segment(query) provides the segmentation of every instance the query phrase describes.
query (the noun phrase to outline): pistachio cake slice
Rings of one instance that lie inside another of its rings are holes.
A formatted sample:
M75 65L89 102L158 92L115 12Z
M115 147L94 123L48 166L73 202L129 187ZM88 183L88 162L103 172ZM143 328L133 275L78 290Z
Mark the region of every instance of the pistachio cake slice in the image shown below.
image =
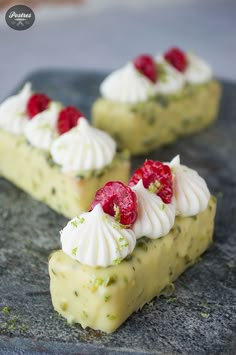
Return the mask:
M50 289L52 301L55 310L68 320L69 324L78 323L84 328L88 327L110 333L116 330L132 313L141 309L143 305L162 293L179 275L198 260L212 242L216 204L215 198L211 196L205 182L195 171L180 164L178 156L171 163L165 164L148 160L133 174L128 187L118 181L108 183L96 193L90 211L72 219L61 232L62 249L51 254L49 260Z
M177 48L172 48L161 56L153 57L149 55L141 55L120 69L113 72L103 81L100 87L101 97L96 100L92 108L92 119L93 125L108 132L116 139L119 147L129 149L132 155L147 154L156 148L173 142L179 138L201 130L211 124L217 116L221 92L221 88L219 82L213 79L211 69L207 63L192 53L186 53Z
M28 82L19 93L5 100L0 106L0 175L28 193L36 199L45 203L58 212L69 218L79 214L88 209L96 191L108 181L116 178L124 182L128 182L130 166L128 155L116 153L116 143L108 134L92 127L79 110L72 106L64 107L59 103L51 101L46 95L32 92L30 84Z

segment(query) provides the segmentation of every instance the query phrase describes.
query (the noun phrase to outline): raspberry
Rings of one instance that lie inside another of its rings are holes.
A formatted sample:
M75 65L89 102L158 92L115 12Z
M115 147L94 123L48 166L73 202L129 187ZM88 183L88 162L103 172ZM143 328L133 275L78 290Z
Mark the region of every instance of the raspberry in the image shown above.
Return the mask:
M76 107L72 106L67 106L60 111L57 122L57 129L60 135L61 134L65 133L77 125L78 120L80 117L84 117L84 116Z
M129 186L133 186L137 184L140 179L142 179L144 187L155 193L162 199L164 203L170 203L172 199L173 193L173 184L171 170L168 166L158 161L146 160L142 167L137 169L134 173L129 182Z
M29 119L31 119L36 115L41 112L47 109L48 106L51 101L51 100L47 95L38 93L34 93L29 99L27 103L27 108L26 108Z
M104 212L110 215L115 217L115 219L119 221L123 226L131 227L134 223L137 217L137 204L136 197L135 193L131 189L131 188L118 181L111 181L107 183L103 187L98 190L92 203L90 210L92 210L96 205L100 203L102 207Z
M186 54L180 49L176 47L174 47L165 52L164 57L167 62L168 62L179 71L182 72L183 72L186 70L187 66L188 63Z
M157 80L158 75L157 66L153 58L149 55L140 55L134 59L133 63L136 69L149 79L151 81L152 81L154 84Z

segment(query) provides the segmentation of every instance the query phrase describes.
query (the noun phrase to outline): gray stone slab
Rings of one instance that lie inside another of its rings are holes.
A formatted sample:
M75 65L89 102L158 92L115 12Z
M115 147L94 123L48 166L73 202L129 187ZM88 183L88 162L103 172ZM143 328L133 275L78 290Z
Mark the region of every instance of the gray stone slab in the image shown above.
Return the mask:
M4 179L0 179L0 354L164 354L234 354L235 349L236 313L236 227L235 223L236 203L236 145L235 141L236 133L236 83L222 82L224 91L219 118L216 124L204 131L191 137L182 139L175 144L158 150L149 155L149 158L166 161L179 153L183 162L199 171L207 181L212 192L219 197L214 238L215 242L205 254L200 262L186 272L177 280L175 294L169 299L162 298L156 299L137 313L132 315L116 333L108 335L88 329L84 330L79 326L69 326L53 309L50 298L47 259L51 251L59 248L59 230L67 220L18 189ZM49 70L32 73L27 79L32 81L34 89L46 92L54 98L61 100L66 104L76 104L88 116L90 106L98 94L98 86L105 73ZM134 168L142 163L143 158L135 158L132 162Z

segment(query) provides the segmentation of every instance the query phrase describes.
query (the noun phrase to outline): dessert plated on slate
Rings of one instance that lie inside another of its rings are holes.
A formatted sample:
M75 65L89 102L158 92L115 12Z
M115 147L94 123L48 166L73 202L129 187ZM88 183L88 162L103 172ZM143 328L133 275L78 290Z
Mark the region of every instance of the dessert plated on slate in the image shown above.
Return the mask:
M69 221L61 233L61 239L62 249L52 253L49 259L50 287L52 302L55 310L65 317L69 323L80 323L83 328L88 327L110 333L114 331L134 312L142 308L145 303L149 302L166 288L186 269L195 263L212 242L216 204L215 198L211 195L204 179L195 171L181 164L178 155L169 163L162 163L158 161L146 160L142 166L136 170L130 180L128 186L118 181L110 181L97 191L89 211L81 214Z
M221 91L220 84L213 77L211 68L204 60L194 54L185 52L178 48L171 48L162 55L154 57L150 55L141 55L121 68L113 72L102 82L100 87L101 97L96 100L92 108L92 121L95 126L110 133L116 140L119 147L126 148L134 155L149 153L157 147L173 142L181 136L189 135L202 129L212 123L217 116Z
M58 212L70 218L88 209L97 189L109 180L118 179L124 182L128 182L130 165L127 155L116 152L116 142L106 133L92 127L77 108L71 106L65 107L60 103L51 100L47 95L33 92L30 83L26 83L19 93L6 99L0 106L0 176L4 177L37 199L45 203Z

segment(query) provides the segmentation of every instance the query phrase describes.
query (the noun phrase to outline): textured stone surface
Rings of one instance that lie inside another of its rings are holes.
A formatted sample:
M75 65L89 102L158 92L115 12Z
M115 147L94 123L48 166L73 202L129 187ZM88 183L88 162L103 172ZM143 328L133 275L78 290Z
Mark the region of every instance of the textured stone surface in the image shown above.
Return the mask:
M236 148L236 126L235 122L236 112L236 84L224 83L224 91L219 120L216 124L203 132L152 153L149 158L167 161L179 152L183 162L199 171L206 179L212 192L218 196L218 206L214 238L215 242L199 263L187 271L177 280L175 294L169 299L162 298L156 299L137 313L132 315L118 331L111 335L107 335L90 330L84 330L79 326L70 326L53 311L50 298L47 259L52 250L59 248L59 231L66 221L63 217L50 210L47 206L35 201L3 179L0 180L0 354L50 354L128 354L132 353L143 354L179 353L188 354L233 354L235 349L236 313L235 301L236 297L236 227L235 223L236 205L236 166L235 162ZM55 99L61 100L66 104L76 104L88 115L90 105L98 93L98 84L103 76L94 72L62 71L45 71L33 74L29 77L36 90L45 91ZM143 158L135 158L133 162L133 168L142 163Z

